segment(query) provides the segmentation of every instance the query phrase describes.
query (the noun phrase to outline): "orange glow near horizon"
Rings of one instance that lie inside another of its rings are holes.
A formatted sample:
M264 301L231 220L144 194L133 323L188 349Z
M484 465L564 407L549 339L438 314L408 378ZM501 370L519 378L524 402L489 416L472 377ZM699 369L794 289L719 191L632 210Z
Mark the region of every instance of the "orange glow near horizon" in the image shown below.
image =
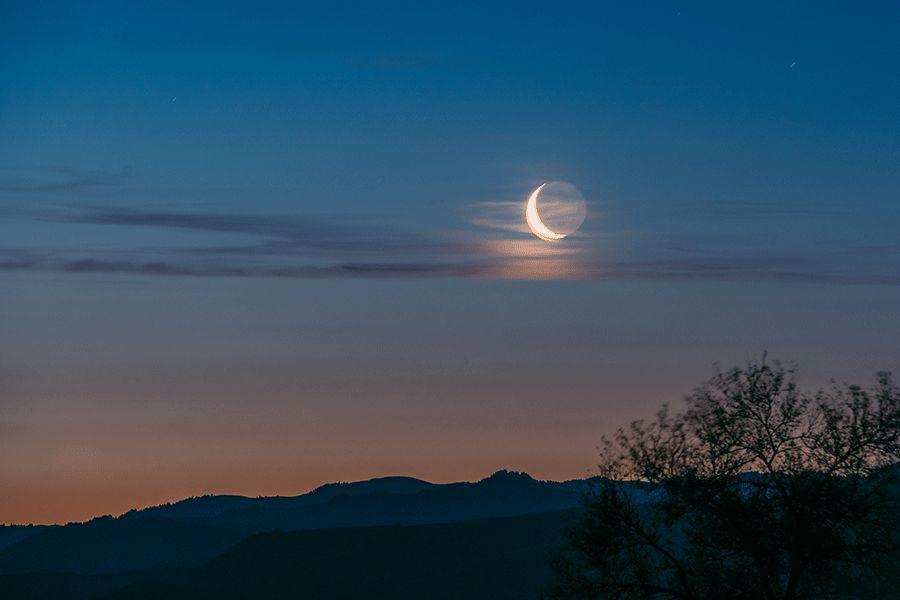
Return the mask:
M537 479L566 480L590 475L590 453L583 457L581 469L573 468L571 464L556 464L553 460L507 463L497 465L475 462L471 456L460 464L418 465L393 469L364 464L354 465L346 464L328 471L308 465L279 469L262 466L228 469L220 467L214 469L186 467L180 469L152 470L141 468L118 472L104 470L86 474L56 476L45 482L37 483L30 478L7 478L3 486L10 491L5 493L0 524L24 524L47 525L87 521L103 515L118 516L132 509L140 509L207 494L241 495L249 497L268 496L294 496L306 493L326 483L358 481L387 476L408 476L436 483L480 480L503 468L527 472Z

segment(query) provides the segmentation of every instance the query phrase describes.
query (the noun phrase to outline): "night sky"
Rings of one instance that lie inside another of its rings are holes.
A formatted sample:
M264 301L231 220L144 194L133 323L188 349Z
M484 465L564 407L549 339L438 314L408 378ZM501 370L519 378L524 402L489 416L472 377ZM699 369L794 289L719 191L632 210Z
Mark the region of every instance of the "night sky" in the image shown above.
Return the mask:
M202 493L297 494L325 482L401 474L439 481L479 479L502 467L558 480L592 474L600 436L679 399L713 372L763 355L797 361L803 387L827 386L829 378L869 383L877 370L900 370L900 8L897 2L639 3L510 3L493 8L462 2L314 6L303 3L0 2L0 522L56 522L88 518ZM571 182L588 199L588 217L577 234L553 245L528 234L522 210L530 191L548 179Z

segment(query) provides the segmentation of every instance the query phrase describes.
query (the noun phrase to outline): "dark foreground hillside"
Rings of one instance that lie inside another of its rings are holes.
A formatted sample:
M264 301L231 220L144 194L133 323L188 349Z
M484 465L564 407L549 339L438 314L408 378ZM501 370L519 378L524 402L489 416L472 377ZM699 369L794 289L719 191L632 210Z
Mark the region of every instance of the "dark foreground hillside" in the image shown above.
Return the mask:
M295 531L402 524L407 525L461 522L478 519L545 513L578 507L591 482L580 480L560 483L536 480L525 474L501 471L476 483L435 484L408 478L384 478L348 484L330 484L307 494L293 497L248 498L237 496L207 496L129 513L116 518L104 517L64 526L0 528L0 542L6 540L5 547L0 547L0 574L57 573L96 575L166 568L209 560L250 535L276 530Z
M10 598L105 598L110 600L132 598L313 598L325 600L358 598L423 599L535 599L552 575L546 558L561 541L562 533L574 511L565 511L538 515L469 521L456 524L368 527L292 532L278 531L250 536L211 561L195 566L129 574L84 576L25 575L0 577L0 586Z

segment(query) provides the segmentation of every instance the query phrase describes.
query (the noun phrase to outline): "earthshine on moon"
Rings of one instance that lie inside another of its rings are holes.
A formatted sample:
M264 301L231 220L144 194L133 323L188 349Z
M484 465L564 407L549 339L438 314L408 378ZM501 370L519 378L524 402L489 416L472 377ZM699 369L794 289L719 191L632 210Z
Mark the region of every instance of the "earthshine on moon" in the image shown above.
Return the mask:
M574 233L581 225L586 215L586 203L579 190L570 184L560 181L551 181L542 184L532 192L526 204L525 215L527 224L532 233L539 238L548 242L557 242Z

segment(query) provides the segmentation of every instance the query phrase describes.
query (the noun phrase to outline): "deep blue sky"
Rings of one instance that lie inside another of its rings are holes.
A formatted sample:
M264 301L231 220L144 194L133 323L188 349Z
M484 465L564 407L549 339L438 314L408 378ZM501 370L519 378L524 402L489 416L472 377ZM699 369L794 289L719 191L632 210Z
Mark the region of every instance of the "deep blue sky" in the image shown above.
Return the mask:
M507 3L347 4L340 8L292 3L0 2L0 387L0 492L14 500L0 520L54 520L86 516L198 492L290 493L324 481L400 472L434 479L473 478L503 466L547 477L572 477L590 470L598 436L679 397L709 374L713 361L728 365L769 353L801 363L801 384L820 386L830 377L864 382L900 361L900 5L894 2L853 3ZM580 188L591 204L581 236L552 248L522 230L521 207L530 190L544 180L567 180Z

